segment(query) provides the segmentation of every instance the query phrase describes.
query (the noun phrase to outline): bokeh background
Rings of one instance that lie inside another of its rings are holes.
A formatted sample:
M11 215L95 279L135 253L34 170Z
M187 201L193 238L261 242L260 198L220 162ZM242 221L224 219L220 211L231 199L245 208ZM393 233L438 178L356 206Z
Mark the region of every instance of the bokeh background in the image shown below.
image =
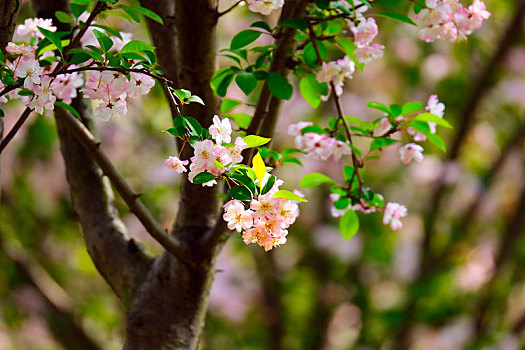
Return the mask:
M302 205L300 218L290 229L287 244L266 254L260 247L246 246L238 234L229 240L218 259L203 342L206 349L405 349L409 339L413 350L491 349L510 350L523 348L523 329L525 325L525 255L525 200L524 153L525 61L523 1L485 0L492 17L465 42L427 44L417 39L417 28L384 18L377 18L381 34L376 41L386 46L384 57L371 63L346 84L342 100L345 114L371 120L381 116L365 104L372 99L387 104L426 100L435 93L446 106L445 116L456 128L440 131L450 149L447 155L425 142L425 161L402 166L396 145L385 150L379 160L369 161L363 176L369 187L383 194L386 200L405 204L409 211L402 229L394 232L381 223L381 214L360 215L361 231L347 242L338 233L337 220L331 218L328 188L301 189L310 202ZM61 349L61 337L75 335L93 342L91 349L120 349L124 335L123 309L93 265L87 253L71 205L52 114L33 117L2 155L0 223L0 349ZM160 131L170 126L170 115L160 87L156 86L148 96L130 103L126 117L99 125L104 148L164 227L170 227L177 212L179 176L163 166L163 160L176 152L172 138ZM288 125L305 119L326 124L328 117L336 114L330 103L313 110L294 88L294 96L283 107L273 146L277 150L294 145L285 132ZM302 157L303 167L291 163L276 170L288 190L296 189L303 174L317 170L342 181L342 162L322 162ZM227 47L234 34L259 18L275 23L277 15L262 18L241 7L220 19L219 48ZM149 237L142 226L118 198L121 214L132 236L144 244L153 255L161 250ZM148 35L145 25L132 25L113 15L100 21L146 40ZM10 130L22 108L20 102L6 105L5 129ZM24 3L18 22L33 15L30 2ZM226 97L243 99L243 93L232 85ZM239 109L249 114L254 109L248 105ZM220 0L223 9L234 1ZM225 58L220 58L221 66L231 63ZM365 148L368 140L357 140Z

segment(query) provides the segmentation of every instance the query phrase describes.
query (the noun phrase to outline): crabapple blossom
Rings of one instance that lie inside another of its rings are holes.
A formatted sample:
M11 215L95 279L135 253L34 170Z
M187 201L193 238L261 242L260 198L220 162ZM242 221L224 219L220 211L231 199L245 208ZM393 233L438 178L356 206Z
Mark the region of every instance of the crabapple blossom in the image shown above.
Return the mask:
M256 218L265 217L269 217L277 210L279 203L279 198L274 197L270 194L263 195L259 195L257 199L253 199L250 204L250 208L254 210L256 214Z
M364 47L369 45L374 39L378 33L378 27L376 23L374 18L368 18L368 19L361 21L357 26L353 25L350 29L354 35L354 40L355 44L359 47Z
M384 53L384 46L380 44L372 44L374 45L359 47L355 50L354 51L355 58L361 63L365 64L375 59L382 57Z
M328 83L329 89L330 91L331 89L330 83L334 83L333 84L335 88L335 92L338 96L342 94L342 87L344 83L344 79L347 78L351 79L353 74L355 70L355 64L347 55L345 57L336 61L328 62L329 63L323 62L321 69L317 74L317 81L324 82ZM325 101L328 99L329 95L320 97Z
M248 5L248 7L250 11L260 13L264 15L269 15L271 12L280 8L284 5L284 0L248 0L249 7Z
M377 136L381 136L383 135L392 129L392 125L388 117L385 117L380 120L379 124L375 127L374 131L374 135Z
M37 38L42 39L44 38L44 35L39 31L38 27L54 32L58 29L54 25L51 19L34 18L30 18L25 20L23 24L17 26L14 37L14 41L29 41L32 36L36 35Z
M203 140L205 141L196 142L193 147L194 147L194 157L190 158L192 162L196 167L204 169L210 169L215 167L215 163L216 157L214 154L213 149L214 143L210 140Z
M219 146L224 142L227 143L231 142L231 136L232 130L230 121L226 118L221 121L217 114L213 119L213 125L210 126L209 129L210 134Z
M224 205L225 215L224 213L223 218L228 224L228 228L231 230L235 230L240 233L243 229L246 230L253 226L253 210L245 210L244 206L241 201L237 200L231 200Z
M233 163L239 163L243 161L242 151L247 147L247 143L244 141L242 137L237 137L235 141L235 145L233 147L229 147L227 148L229 157Z
M51 85L53 79L45 74L42 79L40 85L35 85L32 90L35 94L29 105L30 108L34 109L37 113L42 114L44 113L44 108L47 110L54 110L54 102L56 101L56 97L53 95L53 91Z
M9 42L6 47L6 51L11 54L16 55L22 55L24 59L25 58L29 59L30 58L34 58L35 52L38 46L28 45L26 43L16 44L12 42Z
M123 100L119 100L115 101L110 101L101 103L95 110L95 116L96 116L107 122L113 117L119 118L127 113L126 102Z
M333 156L335 160L339 160L342 156L351 154L351 149L348 144L331 137L326 134L308 133L301 134L300 130L305 127L312 124L308 122L301 122L299 123L290 125L288 128L288 132L291 136L295 136L295 146L305 152L310 156L317 159L326 160L332 156Z
M403 146L399 149L400 158L401 160L404 164L408 164L413 160L420 162L422 161L424 157L422 153L424 149L423 148L423 147L414 143L410 143Z
M33 58L25 59L21 60L15 72L16 76L20 78L25 78L24 83L24 88L28 89L32 89L34 84L40 84L41 80L41 74L43 73L43 69L39 65L38 61Z
M402 223L399 219L407 215L407 208L403 205L393 202L389 202L386 206L384 212L383 220L383 224L387 225L390 224L392 230L397 230L402 227Z
M148 94L151 89L155 84L154 79L145 74L132 72L130 75L131 80L130 80L127 92L130 98L136 98L142 95Z
M190 162L187 160L182 160L177 157L171 156L169 158L165 160L164 165L173 170L179 173L187 172L186 165Z
M70 74L61 75L57 76L53 82L53 91L56 96L67 104L71 103L73 98L77 97L77 89L83 86L84 80L81 74L74 72ZM73 65L69 68L76 68Z

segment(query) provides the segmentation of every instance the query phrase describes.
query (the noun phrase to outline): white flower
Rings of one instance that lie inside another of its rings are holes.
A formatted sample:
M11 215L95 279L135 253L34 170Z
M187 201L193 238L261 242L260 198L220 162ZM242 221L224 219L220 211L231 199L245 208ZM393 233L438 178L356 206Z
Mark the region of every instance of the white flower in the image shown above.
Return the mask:
M18 25L15 34L15 41L29 41L31 35L35 35L42 40L45 36L39 31L38 27L48 30L52 32L55 32L57 28L53 24L51 19L33 18L29 18L31 19L26 19L22 25Z
M247 146L242 137L237 137L235 141L235 146L231 147L228 148L228 153L233 163L238 163L242 162L243 158L242 156L242 152Z
M56 101L56 97L53 95L53 91L50 85L53 79L47 75L42 78L41 85L33 86L33 91L35 95L28 106L40 114L43 114L44 108L48 110L54 110L54 102Z
M243 229L250 229L253 225L253 210L244 210L244 206L241 201L235 200L231 200L224 205L225 215L224 213L223 218L228 224L228 228L231 230L235 230L240 233Z
M191 158L191 160L196 167L206 169L211 169L215 167L215 163L216 157L213 151L213 142L210 140L205 140L200 142L196 142L194 145L194 157Z
M32 89L34 84L40 84L41 80L41 75L43 72L43 70L35 59L22 59L16 69L16 76L22 78L26 78L24 82L24 87L27 89Z
M273 11L280 8L284 5L284 0L248 0L249 6L249 10L251 11L260 13L264 15L268 15Z
M144 74L131 72L130 77L131 79L127 91L128 95L132 98L136 98L142 95L146 95L151 89L155 84L154 79Z
M96 108L95 113L96 116L107 122L113 117L117 117L119 118L127 113L126 102L123 100L118 100L115 102L109 101L101 104Z
M179 173L187 172L187 170L184 166L188 164L188 160L184 160L184 161L181 160L177 157L170 156L169 158L165 160L164 165L173 170Z
M424 157L422 153L424 149L420 146L416 144L412 143L410 143L403 146L399 149L400 158L401 160L404 164L408 164L414 159L419 162L421 162L422 161Z
M402 223L399 219L407 215L407 208L403 205L397 203L389 202L385 208L383 220L383 224L387 225L390 223L392 230L397 230L402 227Z
M221 146L222 142L228 143L231 142L231 136L232 130L231 125L229 119L226 118L221 121L219 117L216 114L213 119L213 125L210 126L209 131L213 139L215 139L216 143Z

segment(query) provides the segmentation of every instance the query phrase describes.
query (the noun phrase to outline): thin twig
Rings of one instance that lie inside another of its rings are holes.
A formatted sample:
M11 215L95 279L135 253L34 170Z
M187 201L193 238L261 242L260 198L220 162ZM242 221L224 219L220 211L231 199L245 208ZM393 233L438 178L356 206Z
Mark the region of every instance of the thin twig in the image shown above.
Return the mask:
M0 154L1 154L10 141L11 141L23 125L28 118L32 110L31 108L27 107L22 114L16 123L6 136L0 143Z
M64 109L64 113L57 113L55 117L64 119L69 130L77 139L109 178L124 201L145 227L149 234L168 251L181 261L188 262L187 255L183 249L167 231L157 222L149 211L144 205L135 191L130 186L122 175L108 157L101 149L100 144L86 127L68 111Z
M245 0L240 0L227 9L221 12L219 12L217 13L217 17L220 17L230 12L231 11L243 2Z

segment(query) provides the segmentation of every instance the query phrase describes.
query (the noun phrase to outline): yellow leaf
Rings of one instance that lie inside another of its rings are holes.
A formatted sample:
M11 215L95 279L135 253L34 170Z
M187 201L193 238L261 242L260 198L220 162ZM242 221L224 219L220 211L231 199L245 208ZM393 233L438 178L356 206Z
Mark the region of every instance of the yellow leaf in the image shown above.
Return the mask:
M266 172L266 168L263 160L259 152L257 152L257 154L253 157L252 162L253 168L257 178L259 182L259 185L262 189L262 182L264 178Z

